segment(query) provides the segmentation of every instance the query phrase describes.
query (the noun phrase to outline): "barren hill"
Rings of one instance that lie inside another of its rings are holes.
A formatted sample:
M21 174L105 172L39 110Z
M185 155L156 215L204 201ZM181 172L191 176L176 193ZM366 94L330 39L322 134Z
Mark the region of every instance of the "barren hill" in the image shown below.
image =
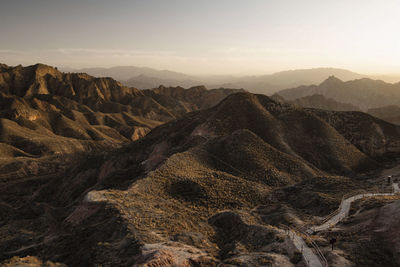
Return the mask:
M397 156L400 151L400 128L360 112L326 112L314 109L305 109L277 102L265 96L246 93L236 93L229 96L214 107L185 114L180 118L154 128L148 135L124 147L109 153L72 158L63 172L53 175L7 180L2 177L0 214L3 222L0 232L8 237L0 240L1 260L16 256L35 255L42 259L74 265L89 265L178 264L196 264L202 266L214 266L221 261L244 266L251 261L289 266L293 251L287 249L284 233L277 228L279 222L301 225L317 216L329 214L338 204L343 194L368 186L365 182L336 175L340 174L355 175L378 167L380 159ZM174 99L185 99L185 94L171 94ZM203 92L203 88L197 88L187 94ZM378 148L375 142L385 142ZM170 91L161 87L159 91Z
M21 156L38 156L69 153L81 151L100 150L109 147L114 147L126 142L140 138L146 134L157 125L180 117L187 112L211 106L236 90L221 89L217 90L197 89L170 88L142 91L124 86L111 78L96 78L84 73L62 73L52 67L41 64L25 67L20 66L12 67L1 65L0 74L0 137L2 149L0 153L0 157ZM179 99L179 95L185 96Z

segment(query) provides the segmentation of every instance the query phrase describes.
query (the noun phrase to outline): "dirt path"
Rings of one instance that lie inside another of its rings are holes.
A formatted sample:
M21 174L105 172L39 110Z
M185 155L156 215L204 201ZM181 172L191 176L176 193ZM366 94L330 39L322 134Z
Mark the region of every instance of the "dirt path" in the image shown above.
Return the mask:
M310 234L328 229L341 221L348 216L351 207L351 203L355 201L366 197L379 196L392 196L400 193L399 183L392 183L393 193L371 193L359 194L343 200L339 206L337 214L321 225L312 227L306 231L306 234ZM320 259L325 259L324 257L320 258L306 243L300 235L298 235L296 231L288 227L288 235L293 244L302 254L302 256L307 265L311 267L320 267L327 266L326 259L323 263ZM387 172L392 174L395 169L397 174L400 174L400 166L392 169ZM385 177L386 173L382 173Z
M399 183L392 183L393 193L373 193L359 194L343 200L339 207L339 211L337 214L321 225L312 227L306 233L313 233L325 230L335 225L348 216L352 202L366 197L379 196L391 196L400 193ZM301 236L298 235L295 231L290 229L289 235L294 245L302 254L303 258L308 266L315 267L324 267L320 259L314 251L310 248L307 245Z
M315 243L311 242L313 248L308 247L307 243L303 239L304 236L309 237L306 239L312 239L308 235L300 232L290 227L285 225L281 225L282 228L285 229L285 233L288 237L290 241L293 245L302 255L303 260L307 267L327 267L328 265L326 260L324 256Z
M340 205L338 210L339 210L337 214L321 225L312 227L306 232L310 233L313 233L325 230L335 225L341 221L348 216L352 202L366 197L379 196L390 196L398 194L400 191L399 184L397 183L392 183L393 193L371 193L359 194L343 200L342 201Z

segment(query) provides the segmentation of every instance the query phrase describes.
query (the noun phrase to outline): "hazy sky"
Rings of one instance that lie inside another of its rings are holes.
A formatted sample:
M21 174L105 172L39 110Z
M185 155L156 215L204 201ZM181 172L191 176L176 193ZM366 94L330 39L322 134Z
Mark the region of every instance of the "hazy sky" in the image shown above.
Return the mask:
M195 0L11 0L0 0L0 61L9 65L43 63L59 66L80 67L129 65L144 66L200 74L257 74L289 69L317 67L339 67L365 73L400 73L400 0Z

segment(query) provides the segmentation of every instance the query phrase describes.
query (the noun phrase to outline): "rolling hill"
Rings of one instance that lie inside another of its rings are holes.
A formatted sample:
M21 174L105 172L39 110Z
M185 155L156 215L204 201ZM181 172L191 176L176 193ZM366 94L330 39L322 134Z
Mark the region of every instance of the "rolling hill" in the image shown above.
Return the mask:
M76 156L67 161L68 167L53 175L8 180L0 179L0 215L4 223L0 227L0 233L7 237L0 240L1 260L16 256L34 255L42 259L74 265L80 264L91 265L176 264L180 263L213 266L220 262L236 264L251 262L289 263L293 253L284 245L285 235L278 227L276 221L300 225L332 212L346 193L368 187L367 183L356 175L379 168L381 161L395 158L400 152L400 128L361 112L341 112L306 109L275 101L266 96L241 92L230 95L213 107L192 112L155 128L144 137L121 148L106 153ZM185 94L174 95L176 91L160 87L156 92L176 98L185 99ZM192 94L197 94L202 88L197 88Z

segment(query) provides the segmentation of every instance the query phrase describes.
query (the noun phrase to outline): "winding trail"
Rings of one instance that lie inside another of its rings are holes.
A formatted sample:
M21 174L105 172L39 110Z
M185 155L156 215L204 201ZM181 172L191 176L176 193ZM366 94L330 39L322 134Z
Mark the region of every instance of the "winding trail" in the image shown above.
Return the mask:
M312 227L306 231L305 235L325 230L335 225L348 216L352 202L366 197L379 196L392 196L400 193L399 183L392 183L393 193L371 193L359 194L343 200L339 206L337 214L321 225ZM318 246L314 246L318 253L315 253L313 249L307 246L306 242L303 239L293 228L287 227L288 235L291 240L293 244L302 254L304 260L309 267L327 267L328 264L325 258L319 250Z
M303 258L306 262L307 266L314 267L324 267L324 266L321 262L320 258L314 252L311 248L309 248L303 239L303 238L298 235L292 230L291 231L292 237L292 241L294 245L302 254Z
M328 265L327 260L319 249L316 243L312 240L310 236L296 229L294 229L286 225L280 224L281 227L285 229L285 233L286 233L289 239L297 250L301 253L303 260L306 264L306 266L317 267L327 267ZM312 245L313 248L308 247L307 243L304 240L302 236L305 236Z
M366 197L379 196L390 196L398 194L400 190L399 187L398 183L393 183L392 185L393 189L393 193L371 193L359 194L343 200L342 201L339 207L338 212L337 214L321 225L311 227L308 231L307 229L307 233L313 233L325 230L335 225L341 221L348 216L352 202Z

